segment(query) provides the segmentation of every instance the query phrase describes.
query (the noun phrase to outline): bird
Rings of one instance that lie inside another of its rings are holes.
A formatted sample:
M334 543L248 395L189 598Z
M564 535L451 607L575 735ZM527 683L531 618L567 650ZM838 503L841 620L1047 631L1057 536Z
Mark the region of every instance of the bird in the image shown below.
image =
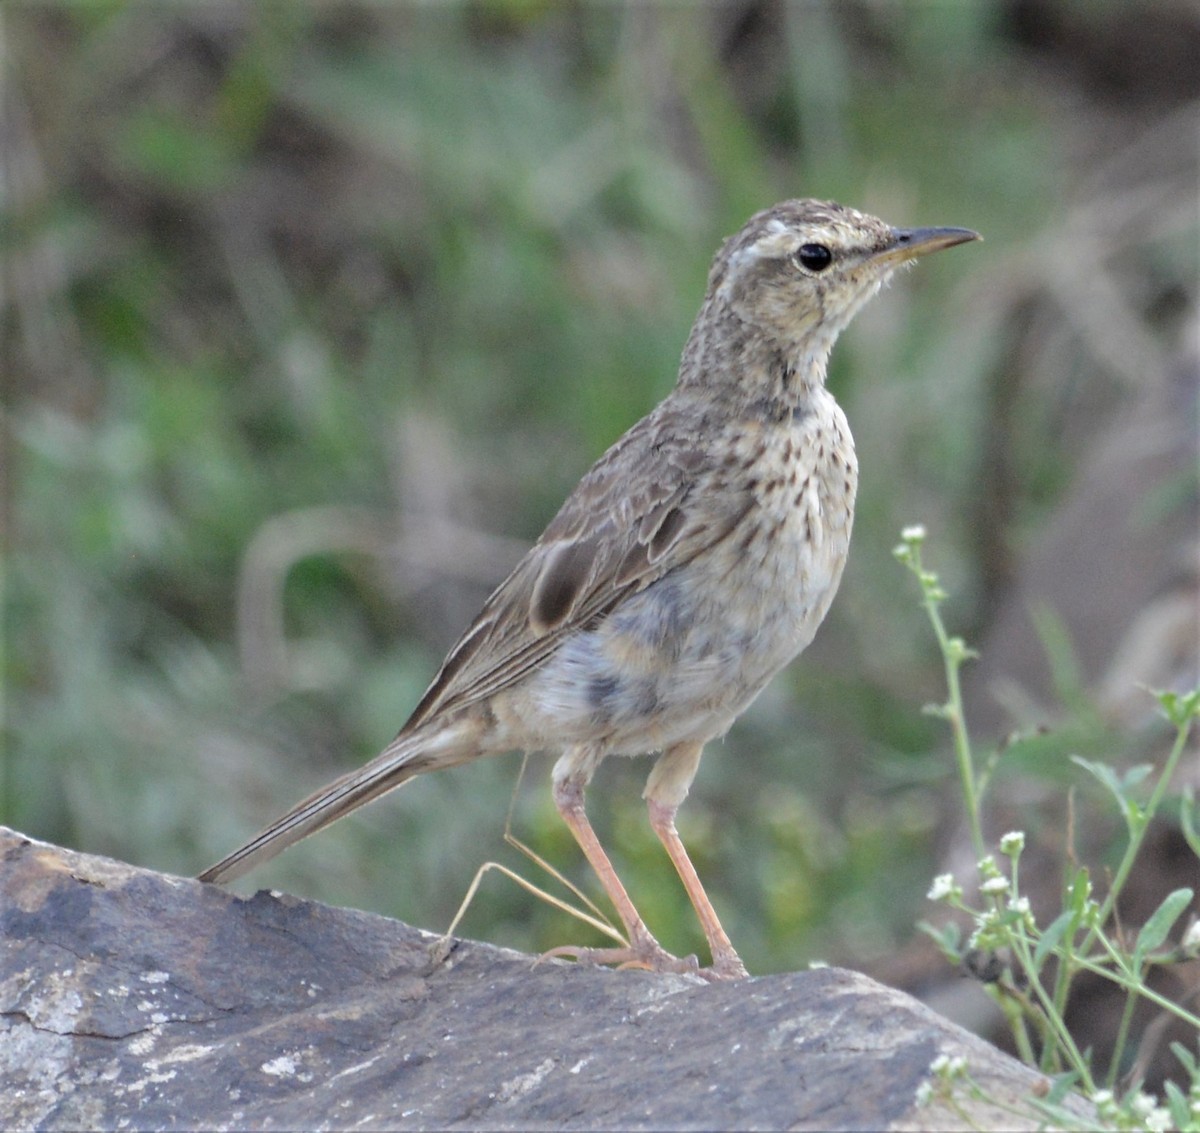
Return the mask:
M898 268L931 253L981 237L958 227L898 228L832 200L792 199L758 212L718 248L672 391L601 456L453 647L396 738L376 757L318 790L198 877L204 882L225 883L419 774L517 750L557 753L552 773L553 801L619 916L626 938L618 947L559 947L546 954L597 964L696 974L715 982L749 975L708 897L676 829L676 815L696 775L705 744L723 735L775 675L811 642L838 589L850 542L858 468L849 422L826 386L827 361L838 334ZM650 824L679 875L708 943L712 966L672 955L651 935L584 812L584 793L601 761L611 756L656 755L644 792Z

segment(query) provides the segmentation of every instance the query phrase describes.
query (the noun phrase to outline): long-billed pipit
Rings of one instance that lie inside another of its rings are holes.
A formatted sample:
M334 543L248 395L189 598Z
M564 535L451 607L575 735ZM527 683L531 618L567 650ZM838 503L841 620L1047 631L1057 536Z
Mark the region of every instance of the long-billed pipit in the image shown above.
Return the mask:
M201 881L227 881L422 772L517 749L560 752L553 771L553 800L613 903L626 932L629 947L557 949L580 960L695 971L696 961L673 958L655 941L613 869L584 812L584 791L605 756L660 753L644 790L651 825L674 863L707 937L713 959L709 979L746 976L676 832L675 817L696 773L704 744L724 734L772 677L810 643L837 590L850 541L858 466L846 417L825 386L827 359L838 334L901 263L979 237L965 228L901 229L832 202L792 199L757 214L718 250L672 393L604 453L454 647L398 736L379 756L314 793L201 876Z

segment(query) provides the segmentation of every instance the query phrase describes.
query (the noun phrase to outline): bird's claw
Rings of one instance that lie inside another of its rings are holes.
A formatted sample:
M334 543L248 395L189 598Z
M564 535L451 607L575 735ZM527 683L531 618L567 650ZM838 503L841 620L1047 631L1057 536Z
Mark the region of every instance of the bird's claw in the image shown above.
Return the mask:
M619 969L634 968L657 972L668 972L705 976L695 955L680 958L673 955L652 940L627 946L609 948L573 946L560 946L544 952L538 959L568 958L578 963L602 965L614 965Z
M542 953L538 961L556 958L566 958L583 964L613 965L619 970L630 968L697 976L707 982L719 982L746 979L750 975L736 953L718 957L711 967L701 967L695 954L680 958L666 951L652 937L626 946L609 948L574 946L560 946Z

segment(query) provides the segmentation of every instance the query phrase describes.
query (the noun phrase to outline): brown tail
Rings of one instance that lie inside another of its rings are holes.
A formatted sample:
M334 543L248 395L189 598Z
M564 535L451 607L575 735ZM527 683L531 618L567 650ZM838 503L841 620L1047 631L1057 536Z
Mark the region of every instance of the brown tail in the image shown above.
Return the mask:
M221 883L233 880L297 842L425 771L460 764L484 754L471 740L470 729L461 725L452 725L432 733L420 730L401 734L378 756L365 765L338 778L299 803L245 844L199 875L198 881Z

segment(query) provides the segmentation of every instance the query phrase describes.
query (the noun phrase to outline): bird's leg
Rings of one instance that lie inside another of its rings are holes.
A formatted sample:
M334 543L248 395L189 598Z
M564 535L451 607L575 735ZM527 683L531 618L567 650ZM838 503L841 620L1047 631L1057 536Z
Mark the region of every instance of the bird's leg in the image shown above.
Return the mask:
M742 979L749 974L724 930L679 836L675 824L675 816L696 772L702 750L701 743L680 744L666 751L654 767L645 791L650 823L671 859L700 921L711 951L712 961L711 977L717 979Z
M584 807L584 789L590 776L590 767L585 774L567 766L565 757L555 769L553 795L557 809L579 845L614 907L624 927L629 943L626 948L589 948L566 946L553 949L545 953L546 957L569 956L578 961L645 968L656 971L697 972L699 966L695 957L680 959L667 952L652 935L638 912L599 841L586 815Z
M678 807L665 805L649 800L648 805L650 823L672 860L684 887L693 905L710 947L713 962L712 975L719 979L745 979L749 974L724 930L680 839L674 821Z

